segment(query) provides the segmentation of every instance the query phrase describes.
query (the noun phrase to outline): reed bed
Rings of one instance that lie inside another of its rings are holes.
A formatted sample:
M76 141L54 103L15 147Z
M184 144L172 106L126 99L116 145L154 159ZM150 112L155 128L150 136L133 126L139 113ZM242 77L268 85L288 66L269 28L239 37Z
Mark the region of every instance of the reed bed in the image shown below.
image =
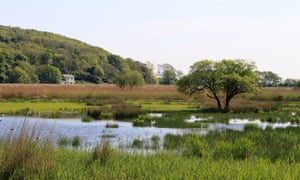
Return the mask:
M110 99L125 100L148 99L175 100L187 100L188 97L178 92L176 86L149 85L141 87L137 87L132 89L128 89L122 90L116 86L109 84L94 85L88 84L89 85L78 84L74 85L40 84L0 84L0 97L3 99Z

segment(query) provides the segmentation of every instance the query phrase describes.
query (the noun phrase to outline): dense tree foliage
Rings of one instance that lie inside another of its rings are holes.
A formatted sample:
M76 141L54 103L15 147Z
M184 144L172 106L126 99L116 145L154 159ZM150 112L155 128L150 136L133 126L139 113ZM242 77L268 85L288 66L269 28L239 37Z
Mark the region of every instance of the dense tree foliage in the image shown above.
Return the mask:
M123 90L127 86L129 86L131 90L133 87L140 86L144 85L144 80L141 74L137 71L130 71L122 73L117 76L116 77L114 82L117 86Z
M11 82L18 83L54 82L58 81L49 81L41 77L41 67L46 67L51 68L55 67L59 70L61 74L74 74L76 81L83 81L95 83L112 83L114 78L120 73L130 71L137 71L143 78L146 83L155 83L156 79L152 70L148 68L147 64L142 63L131 59L125 59L117 55L112 54L102 48L91 46L85 43L59 35L51 33L32 30L25 30L20 28L16 28L4 26L0 26L0 83L7 83Z
M186 93L190 95L198 91L208 89L208 97L216 100L219 110L224 112L228 112L230 107L230 103L233 97L239 94L253 91L256 87L258 78L256 70L255 72L256 66L253 64L249 64L242 60L223 60L219 62L216 62L208 60L203 60L195 63L191 68L190 73L179 80L177 84L180 92ZM224 95L224 102L222 102L222 98Z
M40 83L60 83L61 79L62 79L62 75L58 68L50 65L42 65L37 68L37 72L36 72L38 76Z

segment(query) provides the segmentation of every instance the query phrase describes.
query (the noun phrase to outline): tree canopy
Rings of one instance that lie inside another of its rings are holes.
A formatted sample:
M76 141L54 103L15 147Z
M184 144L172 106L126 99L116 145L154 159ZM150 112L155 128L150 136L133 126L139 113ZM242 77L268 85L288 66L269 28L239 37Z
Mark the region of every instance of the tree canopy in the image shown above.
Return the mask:
M233 97L239 94L255 91L257 84L258 76L256 71L256 66L252 63L248 63L243 60L232 60L226 59L218 62L216 61L206 60L198 61L191 66L191 69L189 74L183 77L177 82L178 88L180 92L185 93L191 95L199 91L207 89L208 91L207 95L208 97L216 100L219 110L227 113L230 109L230 103ZM224 95L223 101L221 100Z
M114 78L120 73L124 71L137 71L143 78L146 83L155 83L156 79L152 70L148 68L147 64L136 61L129 58L124 58L118 55L115 55L99 47L92 46L80 41L63 36L47 32L43 32L35 30L27 30L14 27L0 26L0 83L18 82L27 83L38 83L38 77L41 79L40 74L37 74L41 66L47 65L51 67L55 67L59 70L61 74L74 74L76 81L81 81L95 83L112 83Z
M131 90L133 87L140 86L144 85L144 80L141 74L137 71L130 71L119 74L115 79L115 81L114 81L117 86L123 90L127 86L129 86Z

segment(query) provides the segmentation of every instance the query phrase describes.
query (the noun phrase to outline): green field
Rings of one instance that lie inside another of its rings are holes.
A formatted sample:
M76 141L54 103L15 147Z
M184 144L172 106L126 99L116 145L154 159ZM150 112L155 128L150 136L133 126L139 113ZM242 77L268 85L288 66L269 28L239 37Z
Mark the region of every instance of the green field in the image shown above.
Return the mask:
M23 101L11 102L7 101L9 102L0 102L0 113L14 115L14 114L21 115L42 115L56 113L64 113L81 114L84 112L86 108L86 104L82 103L77 103L58 101L57 102L49 101L42 102L36 101Z

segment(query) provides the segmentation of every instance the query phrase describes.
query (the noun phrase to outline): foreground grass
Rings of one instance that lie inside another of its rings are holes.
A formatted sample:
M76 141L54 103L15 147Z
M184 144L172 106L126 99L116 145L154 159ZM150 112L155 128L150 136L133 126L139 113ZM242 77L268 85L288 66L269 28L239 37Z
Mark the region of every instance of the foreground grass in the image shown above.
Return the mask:
M91 151L78 151L66 148L55 148L52 142L46 139L40 139L41 133L45 131L42 126L37 125L32 129L24 122L23 126L13 133L1 138L0 145L0 179L223 179L300 179L299 128L294 128L279 130L271 130L263 131L256 128L252 127L243 133L239 132L216 132L203 137L194 135L173 136L172 141L174 144L176 138L182 139L184 143L176 143L170 151L160 151L155 153L125 152L120 152L111 148L108 141L104 141L97 146ZM51 136L50 129L47 135ZM179 150L175 147L180 145Z
M267 160L261 159L245 161L229 160L223 160L201 159L194 157L189 158L171 153L165 153L149 154L145 155L141 154L134 154L118 153L113 157L104 165L98 161L93 162L89 165L90 154L88 153L63 150L56 151L56 162L58 166L56 170L55 179L300 179L300 164L296 163L291 164L284 161L271 162Z

